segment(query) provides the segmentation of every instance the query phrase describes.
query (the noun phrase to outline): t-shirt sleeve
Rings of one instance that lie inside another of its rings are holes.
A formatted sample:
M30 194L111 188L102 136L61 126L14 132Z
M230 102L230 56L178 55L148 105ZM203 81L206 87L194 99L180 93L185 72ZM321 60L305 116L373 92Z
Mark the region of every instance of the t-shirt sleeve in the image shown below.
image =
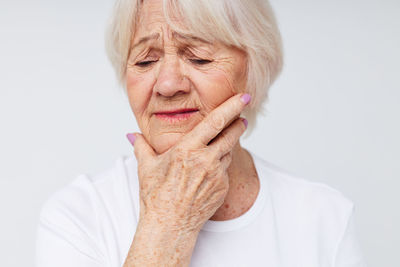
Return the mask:
M43 206L41 211L37 229L35 263L37 267L105 267L104 258L100 249L91 232L93 227L87 223L84 219L91 216L89 205L83 200L79 189L72 187L55 194L47 200ZM88 212L87 216L81 216L83 212Z
M358 241L355 227L354 216L354 209L352 207L350 215L348 218L346 227L342 237L337 247L336 255L334 261L334 267L366 267L366 263L365 263L361 249Z

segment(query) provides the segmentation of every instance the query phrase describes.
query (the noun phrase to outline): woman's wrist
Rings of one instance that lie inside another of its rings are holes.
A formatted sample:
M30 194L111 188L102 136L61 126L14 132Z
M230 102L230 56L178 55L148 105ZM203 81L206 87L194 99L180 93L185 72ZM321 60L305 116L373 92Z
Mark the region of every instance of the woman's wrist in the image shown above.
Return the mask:
M141 266L189 266L194 247L198 236L198 232L177 230L169 226L160 224L156 221L146 218L141 218L138 224L133 242L124 265L124 267Z

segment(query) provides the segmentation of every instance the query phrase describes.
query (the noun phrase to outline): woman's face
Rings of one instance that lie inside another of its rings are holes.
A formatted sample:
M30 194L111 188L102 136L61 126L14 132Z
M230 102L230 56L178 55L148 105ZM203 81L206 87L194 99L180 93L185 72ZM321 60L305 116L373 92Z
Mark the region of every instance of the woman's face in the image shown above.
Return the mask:
M157 153L163 153L176 143L183 136L196 126L211 111L234 94L245 91L246 75L246 56L244 52L236 48L228 47L218 43L211 44L198 39L180 35L170 30L163 16L162 0L146 0L139 13L140 21L135 32L128 61L126 74L127 90L130 104L142 133Z

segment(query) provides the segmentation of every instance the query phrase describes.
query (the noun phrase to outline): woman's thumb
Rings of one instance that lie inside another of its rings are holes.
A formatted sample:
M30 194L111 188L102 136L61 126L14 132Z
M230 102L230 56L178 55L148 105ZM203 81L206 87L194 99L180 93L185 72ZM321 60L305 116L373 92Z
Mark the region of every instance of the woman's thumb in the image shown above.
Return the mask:
M156 154L155 153L153 149L147 142L143 136L142 134L136 133L130 133L126 134L127 138L134 148L135 155L138 161L139 162L145 159L145 157L152 157Z

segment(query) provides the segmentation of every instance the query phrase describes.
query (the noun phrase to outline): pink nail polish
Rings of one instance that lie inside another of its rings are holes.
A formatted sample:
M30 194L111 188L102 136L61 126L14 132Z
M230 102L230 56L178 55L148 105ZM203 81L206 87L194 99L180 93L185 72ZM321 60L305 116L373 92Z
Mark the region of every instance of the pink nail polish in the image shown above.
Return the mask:
M242 120L246 128L247 128L248 124L248 122L244 117L243 120Z
M247 94L242 95L240 99L241 99L241 100L244 104L248 104L250 102L251 98L251 97L250 95L246 93Z
M136 138L136 136L134 134L130 133L126 134L126 136L129 141L133 146Z

